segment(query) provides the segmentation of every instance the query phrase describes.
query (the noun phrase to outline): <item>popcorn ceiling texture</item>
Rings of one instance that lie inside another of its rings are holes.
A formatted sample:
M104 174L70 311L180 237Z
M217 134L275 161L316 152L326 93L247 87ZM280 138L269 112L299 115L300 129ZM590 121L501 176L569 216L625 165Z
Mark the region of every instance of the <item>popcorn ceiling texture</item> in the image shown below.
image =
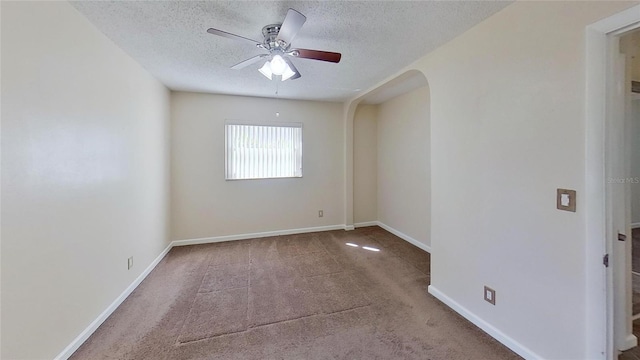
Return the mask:
M168 87L173 90L269 97L275 97L276 89L282 98L341 101L349 98L381 81L505 7L512 2L480 1L365 1L215 1L205 2L183 1L80 1L71 3L100 30ZM262 41L261 30L264 25L282 22L288 8L294 8L305 15L308 19L292 43L294 47L340 52L344 56L339 64L302 59L293 59L303 77L297 80L278 83L267 80L256 71L261 62L240 70L233 70L228 67L262 52L249 42L245 43L208 34L206 30L211 27Z

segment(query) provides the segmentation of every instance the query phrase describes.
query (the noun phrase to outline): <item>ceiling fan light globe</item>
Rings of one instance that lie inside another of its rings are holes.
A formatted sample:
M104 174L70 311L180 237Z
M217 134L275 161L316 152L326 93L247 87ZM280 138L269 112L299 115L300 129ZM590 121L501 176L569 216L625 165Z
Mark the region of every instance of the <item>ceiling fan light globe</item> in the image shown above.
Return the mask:
M268 60L259 70L259 72L263 74L266 77L271 80L273 74L270 63Z
M296 74L287 64L286 68L281 77L281 81L284 81L289 79Z
M271 65L270 65L272 73L276 75L283 75L286 70L288 69L290 70L288 66L284 60L280 55L275 55L271 61Z

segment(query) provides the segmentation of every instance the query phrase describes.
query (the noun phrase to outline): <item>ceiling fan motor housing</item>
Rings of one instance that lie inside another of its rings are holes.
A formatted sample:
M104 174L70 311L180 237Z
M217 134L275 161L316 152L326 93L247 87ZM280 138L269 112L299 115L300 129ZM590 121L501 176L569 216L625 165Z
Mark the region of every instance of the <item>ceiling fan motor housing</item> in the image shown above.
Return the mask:
M277 40L277 37L281 28L282 24L271 24L263 27L262 32L264 39L263 44L266 49L270 51L273 50L278 50L285 51L291 46L282 40Z

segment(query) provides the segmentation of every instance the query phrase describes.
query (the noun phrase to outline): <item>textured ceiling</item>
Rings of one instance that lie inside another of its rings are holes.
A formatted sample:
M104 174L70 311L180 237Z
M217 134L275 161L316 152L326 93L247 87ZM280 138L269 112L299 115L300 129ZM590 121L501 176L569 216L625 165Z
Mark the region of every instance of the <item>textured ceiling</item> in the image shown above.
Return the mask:
M280 97L284 98L341 101L357 95L361 90L369 88L505 7L512 2L477 1L203 1L80 1L71 3L100 30L168 87L175 90L269 97ZM293 47L340 52L343 58L339 64L293 58L294 63L302 75L299 79L282 82L265 79L257 70L261 62L240 70L231 70L230 66L263 52L249 42L241 42L209 34L205 31L211 27L262 41L261 30L264 25L282 22L288 8L293 8L306 15L307 21L293 41Z

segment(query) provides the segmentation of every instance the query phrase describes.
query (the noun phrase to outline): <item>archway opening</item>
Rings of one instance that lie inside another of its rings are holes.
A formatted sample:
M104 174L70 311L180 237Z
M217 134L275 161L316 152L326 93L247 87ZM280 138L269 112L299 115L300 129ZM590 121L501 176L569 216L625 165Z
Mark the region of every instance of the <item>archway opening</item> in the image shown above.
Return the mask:
M430 93L427 79L421 71L411 70L370 91L357 99L353 115L353 218L355 227L379 225L397 235L425 250L430 251L431 196L430 135Z

